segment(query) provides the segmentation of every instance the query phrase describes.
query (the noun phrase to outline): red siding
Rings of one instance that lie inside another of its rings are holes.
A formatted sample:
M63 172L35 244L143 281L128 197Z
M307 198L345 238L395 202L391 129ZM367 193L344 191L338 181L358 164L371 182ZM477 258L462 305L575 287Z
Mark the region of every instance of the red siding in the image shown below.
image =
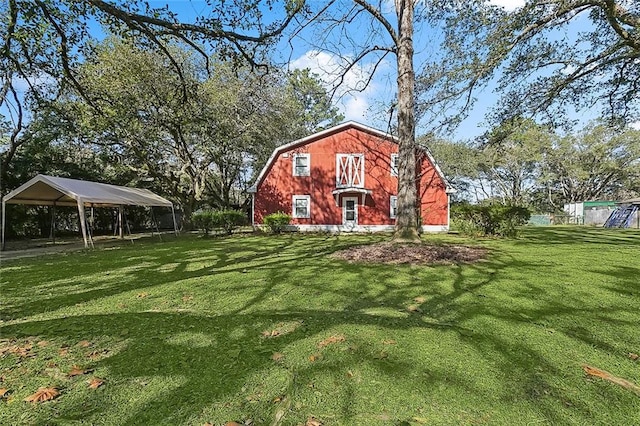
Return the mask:
M342 225L342 207L337 205L332 193L336 188L336 154L364 154L364 187L372 192L366 196L365 205L358 205L358 224L362 226L371 225L394 225L396 220L389 217L390 205L390 195L397 195L397 177L391 175L390 166L391 154L398 152L398 145L392 141L387 140L355 128L349 128L290 149L281 153L274 159L257 188L254 205L254 219L256 224L263 224L263 217L274 212L281 211L292 214L292 195L311 195L310 219L293 219L291 224L302 225ZM444 183L426 155L420 155L421 175L419 182L419 195L421 199L422 225L447 225L447 196ZM293 156L297 153L310 153L310 176L293 176Z

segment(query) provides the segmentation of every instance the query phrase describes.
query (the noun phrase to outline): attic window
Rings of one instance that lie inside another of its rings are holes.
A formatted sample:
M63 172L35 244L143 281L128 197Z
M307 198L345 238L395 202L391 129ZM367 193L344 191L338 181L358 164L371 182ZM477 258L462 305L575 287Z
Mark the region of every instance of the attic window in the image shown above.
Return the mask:
M398 176L398 153L393 153L395 154L391 154L390 161L390 166L391 176Z
M310 154L307 153L303 154L293 154L293 176L310 176Z

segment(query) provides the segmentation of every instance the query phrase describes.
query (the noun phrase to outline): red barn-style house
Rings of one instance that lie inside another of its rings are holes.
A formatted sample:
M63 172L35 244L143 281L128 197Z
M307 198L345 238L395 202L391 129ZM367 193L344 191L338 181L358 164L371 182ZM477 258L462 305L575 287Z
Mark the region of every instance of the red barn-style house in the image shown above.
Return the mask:
M276 148L249 191L252 195L252 222L254 226L261 226L266 215L281 211L292 216L291 228L303 231L363 231L367 232L392 231L395 224L398 180L397 175L398 143L397 139L385 133L355 122L348 122ZM450 188L443 174L428 151L419 149L417 159L420 166L418 183L419 211L423 232L446 232L449 228L449 194L456 191Z

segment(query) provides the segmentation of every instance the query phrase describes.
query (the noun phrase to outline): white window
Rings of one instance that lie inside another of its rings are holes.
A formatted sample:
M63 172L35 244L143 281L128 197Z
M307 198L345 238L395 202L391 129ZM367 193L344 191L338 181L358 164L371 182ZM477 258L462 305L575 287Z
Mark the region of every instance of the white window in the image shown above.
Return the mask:
M364 187L364 154L336 154L336 185L338 188L353 187Z
M292 218L310 218L310 195L294 195L292 205Z
M390 161L390 167L391 175L394 176L398 176L398 153L393 153L395 154L391 154Z
M310 176L310 154L306 153L302 154L293 154L293 176Z
M397 196L391 196L390 199L390 213L389 211L390 217L391 219L395 219L397 216Z

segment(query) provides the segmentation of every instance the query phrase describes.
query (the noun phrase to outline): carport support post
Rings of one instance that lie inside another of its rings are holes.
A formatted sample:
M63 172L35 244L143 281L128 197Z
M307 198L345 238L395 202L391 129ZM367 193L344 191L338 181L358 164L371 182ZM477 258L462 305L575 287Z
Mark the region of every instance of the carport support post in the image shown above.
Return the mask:
M119 237L120 239L124 239L124 231L123 212L124 208L121 204L118 207L118 215L119 233Z
M177 237L178 235L177 223L176 221L175 212L173 204L172 203L171 208L173 221L174 227L174 232Z
M2 239L1 243L0 250L4 251L5 247L5 229L6 209L6 204L4 200L2 202L2 230L1 228L2 235Z
M84 205L82 199L78 199L77 202L80 222L84 243L85 248L88 248L87 234L87 230Z

